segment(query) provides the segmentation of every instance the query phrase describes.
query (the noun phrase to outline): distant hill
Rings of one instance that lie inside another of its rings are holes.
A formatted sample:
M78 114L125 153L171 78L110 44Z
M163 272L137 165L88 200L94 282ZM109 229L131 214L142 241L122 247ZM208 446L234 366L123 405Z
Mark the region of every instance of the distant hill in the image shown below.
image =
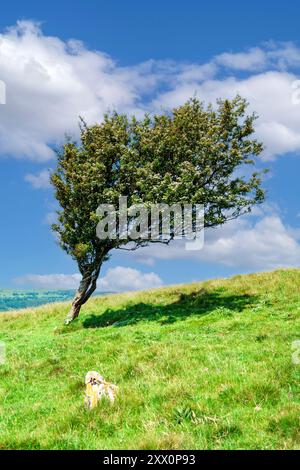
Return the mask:
M68 327L62 325L69 303L57 303L31 309L0 314L0 340L6 348L6 362L0 366L0 449L279 449L300 449L300 364L292 360L294 340L300 340L300 270L283 270L269 273L263 273L145 291L93 298L83 307L81 317ZM114 406L104 401L93 412L84 409L84 376L89 369L99 371L105 379L119 385L119 394Z
M31 290L33 291L26 290L18 290L0 289L0 311L7 311L31 307L35 307L49 303L65 301L70 300L73 298L75 291L73 290ZM97 295L104 295L108 293L99 293L98 291Z

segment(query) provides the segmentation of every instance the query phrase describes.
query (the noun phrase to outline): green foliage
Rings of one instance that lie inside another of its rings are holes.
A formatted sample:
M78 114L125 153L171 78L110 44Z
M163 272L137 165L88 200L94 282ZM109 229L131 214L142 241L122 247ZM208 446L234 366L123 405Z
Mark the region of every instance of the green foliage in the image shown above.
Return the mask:
M251 165L262 150L262 145L252 138L255 115L246 115L247 102L238 96L231 101L219 100L216 111L210 106L206 107L196 99L192 99L169 114L146 116L140 120L115 113L105 116L103 122L89 127L82 123L80 145L68 140L58 154L58 165L51 179L56 191L56 197L61 207L57 223L52 228L57 232L62 248L76 260L82 273L89 267L99 266L106 258L111 249L120 247L127 240L99 240L96 235L96 225L99 220L96 211L100 203L117 205L119 196L128 196L128 206L138 203L178 203L205 204L205 227L214 227L249 211L253 205L262 202L264 198L260 178L255 171L250 177L242 176L247 165Z
M284 270L166 288L94 298L82 309L82 316L69 327L57 327L67 310L67 304L48 305L27 311L0 314L0 340L6 343L7 363L0 366L0 449L299 449L300 441L299 421L300 411L300 366L291 361L291 343L299 338L300 324L300 270ZM84 409L84 378L87 370L98 370L105 378L119 386L119 394L113 407L106 400L90 413Z

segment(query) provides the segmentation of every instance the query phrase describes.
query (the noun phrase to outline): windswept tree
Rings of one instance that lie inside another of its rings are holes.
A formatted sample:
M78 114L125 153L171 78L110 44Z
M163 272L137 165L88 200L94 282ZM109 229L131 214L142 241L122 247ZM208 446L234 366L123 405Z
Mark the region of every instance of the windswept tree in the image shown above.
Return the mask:
M121 238L118 230L116 238L99 239L95 230L101 218L97 209L100 204L110 204L118 208L119 196L127 196L128 206L141 203L150 205L158 203L173 204L204 204L204 227L215 227L250 211L252 206L261 203L264 199L260 175L253 171L246 171L246 167L255 165L255 160L262 150L262 145L253 138L255 114L247 114L247 102L238 96L232 100L219 100L215 108L211 105L206 107L196 99L192 99L169 113L152 116L146 115L143 119L129 118L125 115L116 113L106 115L100 124L89 126L82 123L80 144L67 139L58 153L57 167L51 178L60 207L57 223L52 228L58 235L60 245L77 262L82 278L66 320L66 325L78 316L81 308L95 290L101 267L113 249L127 249L128 239ZM136 249L154 241L141 239L131 241L130 249ZM171 230L168 242L175 237Z

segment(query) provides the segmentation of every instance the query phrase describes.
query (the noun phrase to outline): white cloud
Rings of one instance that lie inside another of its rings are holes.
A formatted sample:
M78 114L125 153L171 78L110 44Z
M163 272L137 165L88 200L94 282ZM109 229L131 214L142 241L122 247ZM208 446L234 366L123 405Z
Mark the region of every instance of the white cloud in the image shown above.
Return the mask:
M296 232L285 226L278 215L269 215L254 223L245 219L244 221L237 221L227 228L227 230L220 231L219 236L211 237L203 250L202 259L206 261L219 263L230 266L241 267L246 267L256 269L269 269L288 266L299 266L300 262L300 246Z
M270 43L241 52L225 52L212 58L208 63L180 63L173 61L149 61L132 66L121 67L104 52L88 50L79 40L63 41L56 37L45 36L35 22L21 21L15 26L0 34L0 78L7 86L7 104L0 107L0 153L18 157L22 156L40 161L53 157L53 145L62 141L66 132L77 134L78 130L78 115L84 116L89 123L100 120L104 112L111 108L140 115L144 111L162 110L180 104L195 93L206 102L222 97L231 97L238 92L246 97L260 116L257 126L258 137L266 144L266 158L273 158L277 155L300 150L300 105L293 104L291 86L296 77L295 73L300 67L300 49L291 43Z
M243 70L260 70L266 66L267 59L265 51L257 47L249 50L250 51L239 53L223 53L219 55L215 58L215 62L221 65L232 69Z
M143 273L136 269L118 266L118 267L108 269L105 276L99 277L97 290L102 291L125 291L145 289L161 286L163 282L160 277L153 272L147 273ZM48 274L44 275L32 274L28 274L17 278L13 280L18 285L25 285L33 288L48 289L76 289L78 286L81 278L81 274Z
M279 215L275 213L267 213L260 218L248 216L229 222L223 226L216 229L209 229L205 231L205 242L202 250L190 252L184 249L184 241L174 241L167 246L158 244L150 245L142 250L133 251L133 255L138 262L140 257L147 257L155 259L183 259L218 264L232 267L252 269L271 269L280 267L299 266L300 262L300 230L285 226Z
M0 35L0 78L6 83L7 93L7 105L0 107L0 153L16 156L24 156L41 161L49 159L53 156L52 145L63 139L66 132L77 132L79 115L84 116L90 123L99 120L105 111L113 107L127 111L135 111L141 93L154 85L156 78L151 72L151 66L119 68L112 59L102 52L90 51L79 41L63 41L56 37L44 36L36 23L28 21L21 21L14 27Z
M159 286L163 283L161 279L157 274L153 272L147 273L143 273L137 269L129 268L119 266L117 267L108 269L105 276L99 278L98 289L105 291L126 291L135 290L146 289Z
M52 274L44 275L32 274L28 274L14 279L14 282L18 285L24 285L29 286L33 288L44 289L74 289L78 287L81 278L80 274Z
M300 105L294 104L292 99L293 93L292 84L295 80L296 76L288 72L270 71L240 79L232 77L221 79L208 80L201 83L181 84L176 88L157 97L153 104L157 108L170 108L183 102L194 93L203 101L213 102L220 97L227 98L232 98L238 93L247 98L250 104L250 110L257 112L259 117L256 123L256 135L265 145L264 159L272 159L281 154L300 150L300 131L299 127L300 115Z
M242 52L226 52L218 55L212 60L215 63L233 70L252 71L259 71L269 69L277 69L284 70L290 67L296 67L300 65L300 50L292 42L281 43L277 43L270 41L264 44L264 47L254 47Z
M35 175L33 174L29 174L25 175L25 180L31 184L33 188L38 189L46 189L50 187L51 187L50 178L50 170L46 169L42 170L37 174Z

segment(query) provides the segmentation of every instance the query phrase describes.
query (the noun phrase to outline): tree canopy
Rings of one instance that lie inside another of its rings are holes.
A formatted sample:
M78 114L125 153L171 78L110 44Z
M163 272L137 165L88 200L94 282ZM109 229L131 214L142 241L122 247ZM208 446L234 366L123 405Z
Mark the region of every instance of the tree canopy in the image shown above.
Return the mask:
M247 113L247 102L238 95L232 100L219 100L216 107L206 106L195 97L168 113L146 115L140 119L115 112L105 115L101 123L89 126L81 121L80 143L68 138L58 153L57 166L51 178L60 207L57 223L52 228L58 234L60 246L77 262L82 279L66 321L68 323L78 316L81 307L95 290L101 267L112 249L125 247L129 240L119 238L102 240L97 237L96 228L99 221L97 210L99 204L112 204L117 208L120 196L127 196L128 206L141 203L152 205L156 203L175 204L204 204L204 227L216 227L251 210L252 206L264 201L264 192L261 186L261 175L256 171L246 171L246 167L254 167L256 158L263 150L262 144L253 137L256 115ZM152 241L134 240L135 249Z

